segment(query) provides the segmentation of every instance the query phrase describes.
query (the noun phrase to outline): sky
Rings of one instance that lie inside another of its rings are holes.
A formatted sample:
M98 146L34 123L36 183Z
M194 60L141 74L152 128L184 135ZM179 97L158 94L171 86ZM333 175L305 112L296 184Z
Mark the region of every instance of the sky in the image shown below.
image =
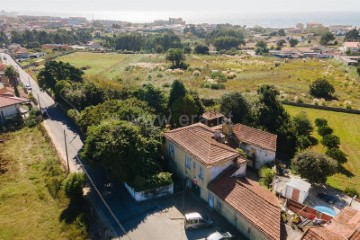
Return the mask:
M175 11L183 12L187 11L192 12L237 12L241 13L250 12L299 12L334 11L360 11L360 0L300 0L296 1L286 0L223 0L219 1L207 0L182 0L178 1L160 0L95 0L0 0L0 9L8 11L15 11L20 13L25 12L43 12L54 13L59 12L63 13L80 12L113 11L166 11L177 12Z

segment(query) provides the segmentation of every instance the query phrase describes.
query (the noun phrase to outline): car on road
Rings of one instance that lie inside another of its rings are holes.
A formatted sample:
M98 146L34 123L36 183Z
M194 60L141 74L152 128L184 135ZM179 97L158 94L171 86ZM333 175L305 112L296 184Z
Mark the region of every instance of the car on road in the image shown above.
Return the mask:
M41 111L43 118L48 118L49 116L46 108L41 108Z
M196 228L209 227L213 225L213 221L208 217L209 216L203 217L200 213L195 212L191 213L185 214L185 218L184 227L186 230L191 230Z
M207 240L226 240L233 239L233 236L228 232L223 233L217 232L215 232L209 235L209 236L204 239Z
M325 193L321 192L317 194L317 197L324 201L328 203L333 204L337 201L337 198L335 196Z
M25 87L28 91L31 91L32 89L32 87L28 84L26 84Z

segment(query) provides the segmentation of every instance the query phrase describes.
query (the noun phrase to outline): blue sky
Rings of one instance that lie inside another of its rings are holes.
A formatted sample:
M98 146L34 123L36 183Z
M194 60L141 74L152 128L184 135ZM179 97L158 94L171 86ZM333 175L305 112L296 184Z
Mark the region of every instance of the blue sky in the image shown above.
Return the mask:
M179 11L214 12L237 12L241 13L250 12L306 12L329 11L360 11L360 0L300 0L296 1L286 0L223 0L220 1L190 0L171 1L167 0L130 0L126 1L120 0L0 0L0 9L21 12L60 12L64 13L69 12L117 11L170 11L174 12Z

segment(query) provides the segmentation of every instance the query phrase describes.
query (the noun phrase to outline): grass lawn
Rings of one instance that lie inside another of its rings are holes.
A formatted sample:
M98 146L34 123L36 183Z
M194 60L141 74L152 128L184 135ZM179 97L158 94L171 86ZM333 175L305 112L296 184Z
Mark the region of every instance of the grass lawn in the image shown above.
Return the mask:
M141 86L145 83L151 83L156 86L161 87L170 85L174 79L182 79L189 88L196 89L202 98L220 98L222 94L233 91L246 92L254 92L262 84L273 84L280 90L282 99L293 101L300 99L305 102L312 103L314 99L308 93L310 83L317 78L326 77L334 86L338 100L324 102L320 104L344 107L346 103L356 109L360 109L360 81L354 70L341 64L335 60L311 60L293 59L286 63L282 60L271 57L260 57L213 55L204 56L198 55L186 55L186 62L191 65L187 71L176 73L171 73L165 70L169 67L169 63L165 61L165 56L156 54L138 54L128 55L112 53L95 53L79 52L57 58L59 60L70 63L77 67L85 67L85 77L99 83L112 82L116 84L128 86ZM226 90L215 90L201 87L210 77L213 70L232 72L236 75L233 79L228 79L225 84ZM274 61L281 61L281 67L274 67ZM201 71L199 76L194 75L195 70Z
M328 179L328 184L333 187L343 190L348 186L354 187L360 192L360 115L320 110L290 106L286 106L287 111L292 115L294 115L302 111L306 112L309 118L313 121L317 118L323 118L327 119L330 127L334 129L334 134L340 137L341 143L341 148L348 156L348 161L343 165L345 170L340 173L338 173ZM325 152L325 150L320 143L314 147L316 150ZM319 140L321 140L315 129L314 136Z
M6 139L5 143L0 143L0 239L4 240L21 239L87 239L87 234L78 220L71 223L65 223L61 218L64 210L67 209L69 201L64 195L61 190L57 197L53 198L48 189L45 182L49 172L57 169L60 173L59 177L63 179L64 173L59 169L60 165L56 154L50 142L44 136L38 127L30 129L28 127L9 134L1 134L0 138Z

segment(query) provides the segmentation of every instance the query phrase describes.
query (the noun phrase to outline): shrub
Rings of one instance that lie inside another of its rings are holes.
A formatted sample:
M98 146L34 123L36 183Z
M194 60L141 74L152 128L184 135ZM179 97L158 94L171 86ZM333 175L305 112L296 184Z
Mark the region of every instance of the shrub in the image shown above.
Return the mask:
M226 77L222 72L216 71L211 73L211 78L217 80L219 82L226 82L227 78Z
M328 124L327 120L323 118L316 118L315 121L315 125L320 128L321 127L327 126Z
M322 142L322 144L330 149L337 148L339 148L340 143L340 139L339 137L335 135L330 134L325 136L324 136L321 142Z
M340 163L345 163L347 160L347 156L344 152L337 148L331 148L326 151L326 155L334 159L335 160L336 160Z
M85 175L84 173L72 173L65 179L64 188L66 196L68 196L69 197L71 201L78 202L82 200L83 191L82 190L85 185L86 180Z
M317 131L319 135L323 137L327 135L329 135L333 133L333 129L328 126L322 126L324 127L319 127Z
M262 167L259 174L260 176L260 185L264 186L268 188L270 188L274 177L275 176L275 172L270 168L266 167Z
M335 90L332 84L331 84L325 79L316 79L310 86L310 90L309 92L312 96L322 98L328 99L333 97L332 96L335 92Z

